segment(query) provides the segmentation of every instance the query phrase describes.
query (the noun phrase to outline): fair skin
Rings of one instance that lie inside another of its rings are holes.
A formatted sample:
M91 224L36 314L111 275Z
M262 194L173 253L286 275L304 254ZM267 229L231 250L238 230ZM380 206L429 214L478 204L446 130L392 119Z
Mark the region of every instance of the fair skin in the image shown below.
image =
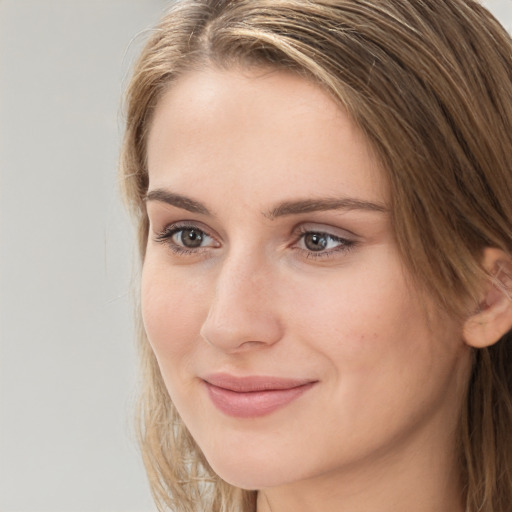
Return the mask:
M463 512L455 442L459 414L470 372L470 351L463 339L462 323L438 311L406 272L397 250L390 219L388 182L362 134L348 117L322 89L291 73L207 68L185 74L166 93L157 106L148 141L149 184L147 206L150 228L142 279L142 307L145 327L172 401L213 469L231 485L258 490L258 512L411 512ZM281 402L269 385L259 397L247 390L221 390L226 374L229 382L243 377L297 382L301 392Z

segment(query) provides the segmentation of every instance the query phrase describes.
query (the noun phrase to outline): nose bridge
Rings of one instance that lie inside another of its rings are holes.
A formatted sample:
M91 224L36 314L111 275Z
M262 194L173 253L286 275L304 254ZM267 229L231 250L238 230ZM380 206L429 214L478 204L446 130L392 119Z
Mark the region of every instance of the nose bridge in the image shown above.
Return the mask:
M258 345L261 346L275 343L281 335L280 322L277 311L274 307L275 293L275 272L263 256L249 250L241 250L227 255L218 271L213 294L207 316L201 330L202 337L209 343L227 351Z

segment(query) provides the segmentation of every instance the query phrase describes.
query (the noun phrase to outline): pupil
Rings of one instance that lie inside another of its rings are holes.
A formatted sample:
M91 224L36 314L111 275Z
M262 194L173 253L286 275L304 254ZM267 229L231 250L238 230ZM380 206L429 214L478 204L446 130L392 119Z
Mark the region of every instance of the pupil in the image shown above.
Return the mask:
M184 229L181 237L183 245L189 248L195 248L200 246L203 240L202 233L194 229Z
M320 251L326 248L328 242L326 236L316 233L310 233L305 236L305 244L308 250L315 251Z

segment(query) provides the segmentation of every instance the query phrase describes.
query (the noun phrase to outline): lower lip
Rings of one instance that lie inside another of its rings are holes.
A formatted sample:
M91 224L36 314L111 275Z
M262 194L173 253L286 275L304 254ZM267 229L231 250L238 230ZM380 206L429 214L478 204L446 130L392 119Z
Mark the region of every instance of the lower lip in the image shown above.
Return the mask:
M315 384L314 382L288 389L270 390L247 392L238 392L215 386L205 382L210 398L215 406L222 412L230 416L241 418L253 418L267 415L289 404L298 398L311 388Z

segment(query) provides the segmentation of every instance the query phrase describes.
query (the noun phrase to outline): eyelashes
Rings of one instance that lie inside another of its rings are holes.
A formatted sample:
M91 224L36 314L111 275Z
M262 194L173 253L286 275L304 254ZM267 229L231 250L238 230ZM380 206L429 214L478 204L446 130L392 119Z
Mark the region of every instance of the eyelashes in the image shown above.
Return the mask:
M166 227L162 232L156 234L155 241L168 247L173 254L184 256L206 256L210 250L220 248L221 244L215 238L197 225L190 223L176 223ZM318 259L334 257L348 252L358 244L356 240L336 235L317 229L311 229L301 225L294 234L294 239L290 246L293 250L297 251L304 257L310 259Z
M155 236L155 240L168 246L173 253L186 255L203 252L206 248L219 248L220 244L203 230L196 226L191 224L173 224L164 229L165 230Z

